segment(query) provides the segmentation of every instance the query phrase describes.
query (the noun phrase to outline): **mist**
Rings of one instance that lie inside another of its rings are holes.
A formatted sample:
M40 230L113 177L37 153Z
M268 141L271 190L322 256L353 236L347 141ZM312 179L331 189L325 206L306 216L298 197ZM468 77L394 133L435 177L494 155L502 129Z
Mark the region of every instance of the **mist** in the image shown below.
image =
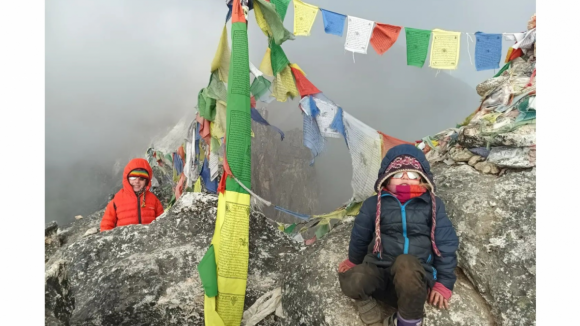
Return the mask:
M76 214L87 215L105 206L108 195L117 191L121 181L118 172L132 157L142 157L153 140L165 133L196 106L198 91L208 83L210 65L218 43L227 10L224 0L200 1L105 0L80 2L54 0L46 3L46 221L56 220L61 226L70 223ZM460 63L457 71L438 73L427 65L422 69L406 66L404 34L384 56L377 55L369 44L368 55L355 54L355 63L350 52L344 52L344 37L324 34L322 17L319 13L310 37L299 37L282 45L289 59L304 69L309 79L333 101L365 123L392 136L411 141L453 126L477 108L479 99L474 88L478 83L494 75L494 71L477 72L469 60L465 36L462 34ZM312 0L312 4L340 13L391 24L426 29L438 28L464 32L482 31L494 33L523 31L529 18L536 10L534 1L486 1L484 7L481 3L465 1L401 1L367 0L363 2ZM328 140L326 152L315 161L315 167L322 187L320 214L349 199L350 193L350 157L343 140ZM302 119L296 99L285 103L274 102L268 106L270 122L285 130L302 127ZM254 13L249 13L249 42L250 60L258 66L267 47L267 39L255 24ZM293 8L291 4L285 20L286 29L293 30ZM504 42L504 54L511 43ZM474 54L474 45L470 44L470 54Z

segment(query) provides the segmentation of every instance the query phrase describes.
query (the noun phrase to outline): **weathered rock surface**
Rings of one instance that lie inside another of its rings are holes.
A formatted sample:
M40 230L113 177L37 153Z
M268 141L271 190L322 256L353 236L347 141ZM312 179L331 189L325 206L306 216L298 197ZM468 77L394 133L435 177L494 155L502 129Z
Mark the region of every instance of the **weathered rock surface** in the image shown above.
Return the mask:
M214 231L217 197L209 195L186 193L170 210L149 225L130 225L105 232L82 237L87 230L98 224L103 211L78 221L66 234L67 243L46 263L46 324L61 325L203 325L203 290L195 267L205 253ZM262 214L252 212L250 227L250 257L247 294L245 304L248 308L258 297L279 285L283 268L290 265L291 255L299 250L296 243L283 236L277 229L267 222Z
M535 168L527 171L509 171L501 177L481 174L468 166L449 166L442 164L437 164L432 167L438 188L437 193L443 200L446 205L446 210L459 236L458 264L486 300L498 325L535 325L536 301L536 207L536 175Z
M500 167L513 168L530 168L536 165L534 160L532 163L532 159L530 155L531 149L530 147L518 147L514 148L508 147L495 147L492 148L488 157L488 161L493 163Z

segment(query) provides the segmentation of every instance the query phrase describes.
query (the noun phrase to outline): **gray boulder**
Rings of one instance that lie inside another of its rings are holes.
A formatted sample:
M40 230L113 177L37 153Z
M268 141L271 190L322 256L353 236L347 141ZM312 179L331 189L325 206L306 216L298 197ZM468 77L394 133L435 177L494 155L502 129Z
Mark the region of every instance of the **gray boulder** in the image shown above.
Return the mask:
M46 323L57 325L56 319L64 325L203 325L203 291L196 268L208 247L214 230L217 196L186 193L171 209L149 225L131 225L85 237L81 236L101 219L98 213L77 222L85 225L68 231L68 243L52 256L46 265L45 302ZM252 212L250 226L250 257L247 292L245 304L246 308L263 294L277 286L283 269L290 264L292 254L298 251L297 244L284 236L259 213Z
M459 236L458 265L463 270L490 307L495 321L498 325L535 325L536 303L536 187L536 169L515 172L509 171L501 177L481 174L468 166L448 166L444 164L434 164L433 170L437 187L437 193L443 200L446 206L446 210Z

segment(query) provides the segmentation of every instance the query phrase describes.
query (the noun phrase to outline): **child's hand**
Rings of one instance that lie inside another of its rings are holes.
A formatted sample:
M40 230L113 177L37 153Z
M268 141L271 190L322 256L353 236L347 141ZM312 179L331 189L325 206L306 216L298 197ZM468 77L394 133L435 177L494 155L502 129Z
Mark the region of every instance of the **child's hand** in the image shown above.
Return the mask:
M448 310L449 308L449 304L448 300L444 298L442 294L436 291L431 291L428 302L432 305L439 308L439 309L443 309L444 308Z

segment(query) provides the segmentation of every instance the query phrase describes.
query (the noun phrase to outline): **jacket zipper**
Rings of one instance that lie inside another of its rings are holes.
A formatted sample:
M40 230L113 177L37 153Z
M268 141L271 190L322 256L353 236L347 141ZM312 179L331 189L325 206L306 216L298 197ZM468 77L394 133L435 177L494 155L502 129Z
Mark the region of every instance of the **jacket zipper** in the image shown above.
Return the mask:
M138 216L138 224L142 224L141 216L141 212L139 203L139 199L140 195L137 195L137 200Z

